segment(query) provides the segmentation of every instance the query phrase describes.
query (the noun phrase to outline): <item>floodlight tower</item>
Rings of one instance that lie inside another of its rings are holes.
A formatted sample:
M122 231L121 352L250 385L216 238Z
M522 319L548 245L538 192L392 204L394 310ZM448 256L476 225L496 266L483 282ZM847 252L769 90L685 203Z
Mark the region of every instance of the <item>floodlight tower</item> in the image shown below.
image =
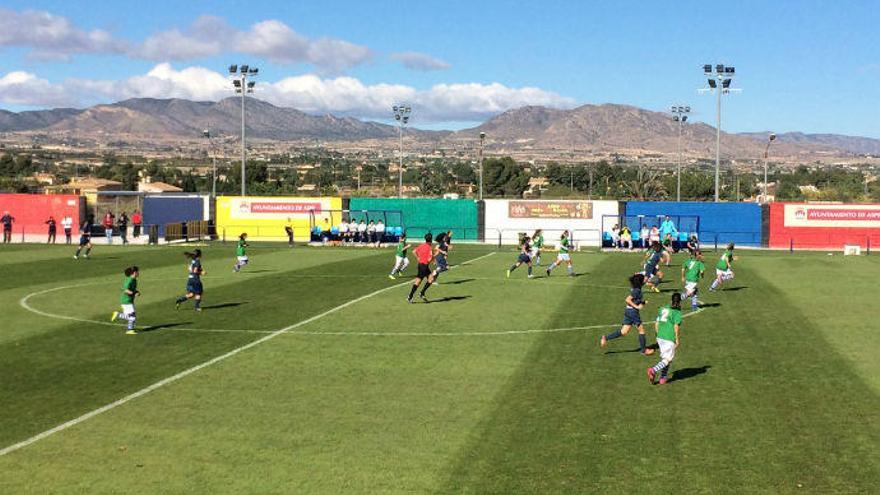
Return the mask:
M216 198L216 181L217 177L216 162L216 153L214 137L209 129L205 129L203 132L203 137L207 139L209 143L209 148L211 152L212 158L212 198Z
M245 108L246 94L254 92L255 81L248 81L248 78L253 78L257 76L259 69L248 65L230 65L229 69L229 73L232 78L233 86L236 94L241 94L241 195L246 196L246 145L245 122Z
M677 184L677 201L681 202L681 180L682 150L681 142L682 136L682 130L684 125L688 118L688 114L691 110L690 106L672 106L671 109L672 117L673 121L678 123L678 159L676 172Z
M479 159L479 200L482 201L483 199L483 163L484 151L483 153L484 145L484 141L486 136L486 132L480 132L479 135L480 140Z
M397 104L392 107L394 117L398 124L399 144L399 180L398 197L403 197L402 192L403 179L402 156L402 135L404 126L408 123L412 110L410 106L402 104Z
M732 66L726 66L722 64L715 64L713 73L713 66L710 64L703 64L704 77L707 77L708 84L708 88L700 89L700 92L715 92L717 99L716 147L715 188L714 201L719 202L720 182L720 151L721 129L721 95L742 91L739 89L734 89L730 87L732 79L735 74L735 68Z
M768 140L765 148L764 157L764 176L763 199L763 203L767 203L768 193L768 161L769 149L771 144L777 137L775 133L769 133Z

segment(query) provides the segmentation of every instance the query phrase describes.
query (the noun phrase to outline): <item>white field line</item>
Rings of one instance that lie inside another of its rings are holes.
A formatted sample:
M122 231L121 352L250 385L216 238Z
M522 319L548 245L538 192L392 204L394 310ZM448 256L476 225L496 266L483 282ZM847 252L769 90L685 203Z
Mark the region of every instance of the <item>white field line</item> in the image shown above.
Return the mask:
M175 382L200 370L236 355L290 331L313 322L362 301L384 292L410 284L410 280L377 290L349 301L326 311L273 332L249 343L244 345L166 378L115 401L12 445L0 449L0 456L4 456L90 419L145 395L168 384ZM495 251L462 263L457 266L466 265L495 254Z

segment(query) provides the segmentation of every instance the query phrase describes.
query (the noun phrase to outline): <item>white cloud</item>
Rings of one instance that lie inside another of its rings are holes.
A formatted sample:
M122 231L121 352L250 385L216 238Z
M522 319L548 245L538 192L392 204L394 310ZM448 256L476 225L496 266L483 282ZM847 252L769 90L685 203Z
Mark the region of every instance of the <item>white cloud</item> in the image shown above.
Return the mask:
M80 53L123 53L126 49L127 43L115 38L108 32L101 30L88 31L74 26L67 18L42 11L29 10L21 12L0 8L0 46L25 47L32 49L29 56L40 59L67 59L70 55Z
M405 85L384 83L368 85L353 77L325 78L312 74L284 78L275 82L258 82L255 96L280 106L291 107L315 114L329 113L372 119L388 119L392 104L405 101L414 108L413 123L481 120L501 112L526 105L541 105L560 108L573 106L576 101L553 92L533 87L514 88L498 83L484 84L478 83L440 84L421 90ZM197 100L217 100L233 95L230 80L223 74L201 67L190 67L178 70L166 63L157 65L146 74L118 81L71 79L54 84L27 73L13 72L0 78L0 103L34 106L81 106L99 101L115 101L134 97L181 98Z
M158 61L183 60L216 55L226 52L237 52L257 56L273 62L284 64L309 63L325 71L340 71L372 59L372 53L367 47L334 38L309 39L279 20L266 20L254 24L246 31L238 30L219 18L211 16L200 16L189 28L182 32L175 29L158 33L150 37L130 52L133 56Z
M415 52L392 53L390 58L399 62L405 67L412 70L428 71L445 70L451 68L451 64L447 62L423 53Z

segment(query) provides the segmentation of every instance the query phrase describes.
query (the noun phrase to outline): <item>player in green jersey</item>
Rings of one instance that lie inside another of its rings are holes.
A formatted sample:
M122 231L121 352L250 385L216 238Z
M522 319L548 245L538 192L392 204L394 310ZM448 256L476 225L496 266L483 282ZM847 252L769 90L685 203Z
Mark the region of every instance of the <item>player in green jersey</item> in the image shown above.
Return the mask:
M534 233L532 237L532 258L537 266L541 266L541 252L544 242L543 232L542 229L537 229Z
M137 333L135 327L136 315L134 303L135 299L140 293L137 289L137 279L139 275L139 270L137 266L131 266L124 269L125 278L120 296L121 311L114 311L111 316L111 321L115 321L119 319L127 321L127 330L126 334L133 335Z
M698 250L694 250L690 259L685 262L682 267L682 281L684 284L684 292L682 295L683 298L691 297L691 309L695 312L698 308L698 303L697 294L699 281L704 277L705 271L705 266L702 260L702 253Z
M564 230L560 238L559 251L556 261L547 268L546 272L547 276L550 276L552 270L564 262L567 264L567 271L569 276L574 276L574 273L570 253L572 245L568 230Z
M396 279L395 275L400 274L408 267L409 263L407 255L408 249L412 246L407 243L407 239L406 234L402 234L396 247L395 263L389 275L390 279L394 280Z
M672 293L671 304L660 308L655 324L655 330L657 334L657 341L661 356L661 360L653 367L647 368L648 381L653 385L659 373L659 385L667 383L669 366L680 343L680 329L683 319L681 311L681 295L677 293Z
M734 250L734 243L729 243L726 250L722 255L716 265L716 278L711 285L709 291L713 292L719 288L725 281L730 280L734 278L734 273L732 269L733 263L738 258L733 254Z
M235 264L233 268L233 272L239 272L241 268L249 262L248 257L246 253L246 249L249 245L246 240L247 238L247 233L242 233L239 237L236 249L236 255L237 259Z

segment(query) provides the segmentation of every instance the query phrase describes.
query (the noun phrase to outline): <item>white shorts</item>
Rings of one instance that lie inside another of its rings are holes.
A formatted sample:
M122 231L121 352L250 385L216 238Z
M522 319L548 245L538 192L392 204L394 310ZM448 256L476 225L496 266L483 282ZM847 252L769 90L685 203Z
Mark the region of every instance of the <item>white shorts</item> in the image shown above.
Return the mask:
M248 257L246 256L238 256L237 259L239 262L246 263L248 262Z
M135 308L134 304L121 304L122 311L121 311L123 315L127 316L131 314L135 313Z
M716 269L716 276L719 276L724 280L734 279L734 274L732 270L728 269L726 270Z
M674 359L675 355L675 342L662 339L657 339L657 341L661 357L661 359L669 363Z
M568 253L558 253L557 258L557 260L562 261L570 261L570 254Z
M698 286L698 282L686 282L685 285L685 291L687 294L691 294L696 293L697 288Z

